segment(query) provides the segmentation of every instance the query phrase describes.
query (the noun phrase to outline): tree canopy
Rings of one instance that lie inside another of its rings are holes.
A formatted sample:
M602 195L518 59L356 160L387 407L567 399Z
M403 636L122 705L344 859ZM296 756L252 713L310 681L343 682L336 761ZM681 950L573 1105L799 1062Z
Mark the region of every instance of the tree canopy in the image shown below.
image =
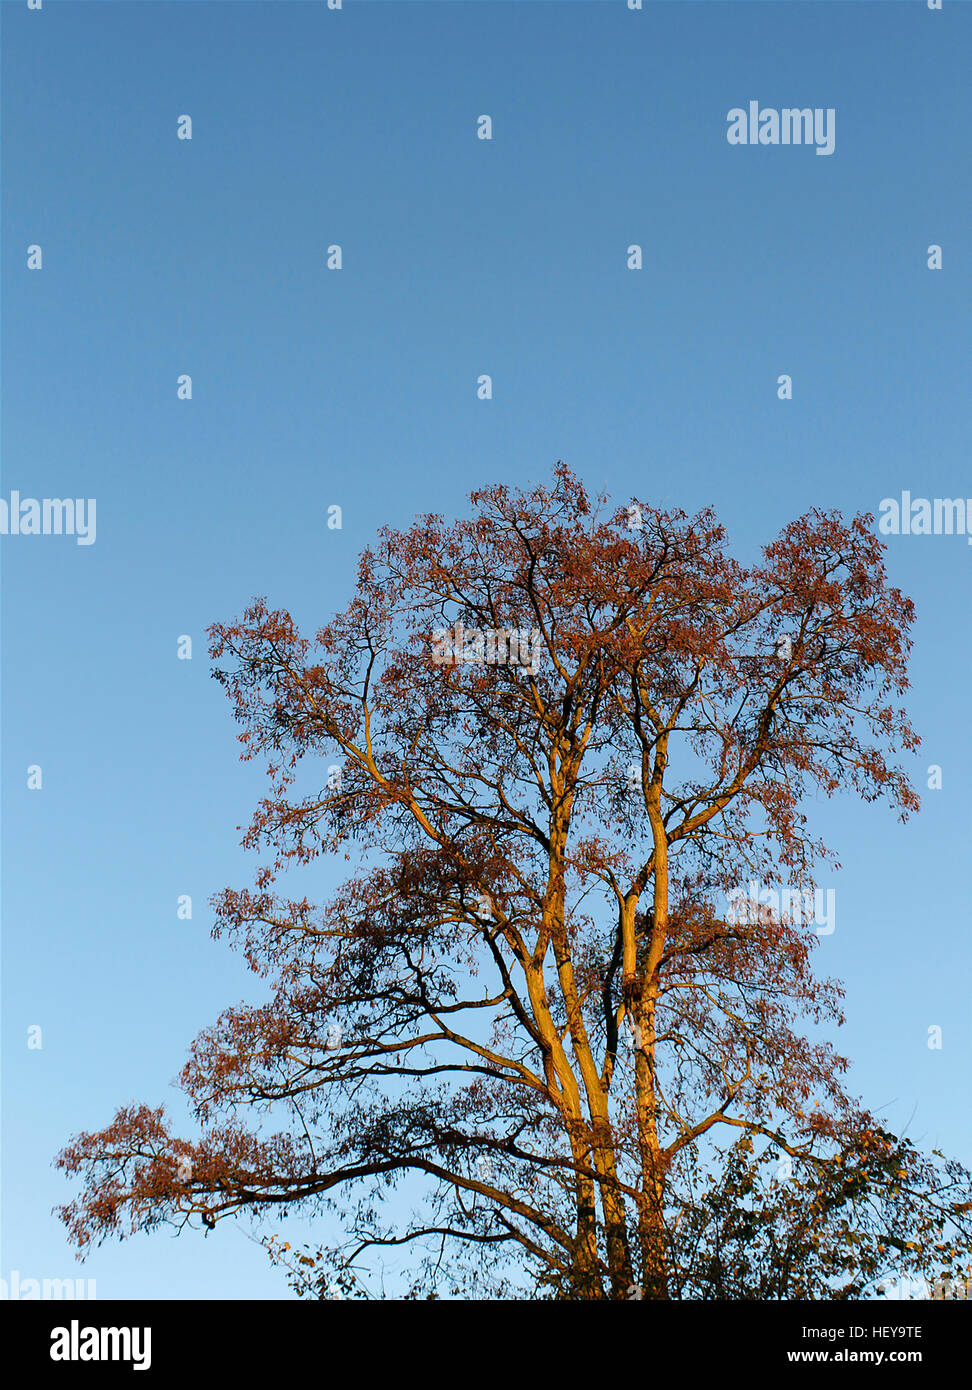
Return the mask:
M286 613L256 599L238 620L211 628L214 669L241 726L242 758L265 761L270 784L243 841L262 858L252 889L227 889L215 899L216 927L272 985L269 1003L229 1009L195 1040L180 1079L201 1127L194 1139L172 1135L162 1107L126 1106L103 1131L79 1135L57 1160L84 1188L61 1212L77 1245L141 1230L328 1208L341 1219L342 1240L296 1254L275 1231L264 1238L302 1293L321 1297L334 1283L353 1295L374 1252L405 1246L414 1297L450 1292L564 1298L827 1298L864 1296L894 1271L944 1277L967 1270L970 1178L962 1166L893 1134L842 1086L846 1065L829 1036L841 1019L841 987L811 969L819 935L806 909L821 869L837 862L805 817L806 796L850 791L907 817L919 803L898 760L919 746L904 710L913 604L889 583L871 518L812 510L786 526L751 565L733 559L716 515L608 503L560 464L549 486L480 489L464 519L423 516L406 530L384 529L361 557L352 601L309 640ZM326 904L286 895L284 881L315 861L345 857L350 876ZM782 907L738 903L741 885L780 885Z

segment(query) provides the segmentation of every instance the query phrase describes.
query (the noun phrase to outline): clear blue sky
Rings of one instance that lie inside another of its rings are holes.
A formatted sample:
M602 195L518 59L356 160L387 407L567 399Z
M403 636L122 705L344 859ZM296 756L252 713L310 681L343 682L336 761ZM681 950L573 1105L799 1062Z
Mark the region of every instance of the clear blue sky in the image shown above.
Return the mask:
M203 630L262 592L312 627L348 601L357 553L379 525L461 508L474 485L538 480L562 457L596 487L689 511L713 503L744 559L811 504L876 512L884 496L969 493L971 4L882 3L597 3L356 3L97 3L3 3L3 495L97 498L97 543L54 537L3 537L3 1277L96 1277L99 1297L280 1297L288 1292L259 1249L224 1222L210 1238L159 1235L101 1249L79 1270L50 1208L74 1191L49 1164L71 1133L104 1124L126 1100L180 1102L170 1086L194 1034L225 1005L256 994L235 956L208 938L210 894L252 880L237 834L262 788L257 770L240 766L228 703L209 675ZM914 774L940 763L944 782L906 828L881 806L821 803L817 826L841 852L836 929L818 952L818 967L846 979L849 1023L837 1041L856 1059L851 1084L917 1137L971 1159L968 1114L969 547L963 536L893 538L888 566L919 607L911 713L925 741ZM728 145L726 113L749 104L836 108L836 151ZM644 270L626 269L628 244L644 247ZM325 269L328 244L343 246L344 269ZM943 245L944 270L926 268L928 244ZM193 661L175 659L179 634L193 636ZM176 919L178 894L193 895L193 920ZM43 791L27 790L27 765L43 766ZM179 374L192 374L193 401L176 400ZM779 374L793 376L793 401L776 399ZM25 268L29 244L43 246L43 270ZM343 531L326 529L328 505L343 507ZM493 376L494 399L477 400L479 374ZM492 142L475 138L480 114L493 117ZM193 117L192 143L175 138L181 114ZM26 1049L31 1024L43 1026L43 1049ZM928 1026L943 1028L942 1051L926 1047Z

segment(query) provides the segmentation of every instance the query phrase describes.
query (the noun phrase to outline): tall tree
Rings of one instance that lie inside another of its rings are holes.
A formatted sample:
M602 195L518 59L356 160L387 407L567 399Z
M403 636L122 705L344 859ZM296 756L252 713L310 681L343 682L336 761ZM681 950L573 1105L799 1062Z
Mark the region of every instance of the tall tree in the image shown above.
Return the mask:
M499 485L472 494L472 516L452 523L427 515L406 531L385 530L360 560L355 598L309 642L286 613L255 600L241 620L212 627L212 656L242 728L243 759L265 758L271 785L243 841L265 855L253 888L218 896L216 925L274 985L270 1003L228 1010L196 1040L180 1079L203 1129L196 1140L171 1136L162 1108L126 1107L104 1131L78 1136L57 1161L85 1179L81 1197L61 1211L78 1245L150 1227L330 1206L340 1214L346 1238L300 1255L268 1236L305 1293L353 1281L369 1250L410 1245L416 1293L467 1284L481 1293L532 1288L560 1298L823 1297L867 1289L901 1246L915 1270L955 1272L968 1252L968 1175L956 1165L922 1158L843 1091L845 1066L819 1025L840 1023L840 987L810 971L818 934L806 910L820 866L834 862L800 809L810 791L886 800L905 818L919 803L895 757L918 746L902 708L913 604L888 582L871 518L808 511L746 567L727 553L725 532L709 509L692 518L639 503L613 510L560 464L552 484L521 493ZM326 906L283 895L278 880L318 859L350 858L352 876ZM786 890L777 906L739 898L749 881ZM814 1201L820 1218L812 1229L799 1225Z

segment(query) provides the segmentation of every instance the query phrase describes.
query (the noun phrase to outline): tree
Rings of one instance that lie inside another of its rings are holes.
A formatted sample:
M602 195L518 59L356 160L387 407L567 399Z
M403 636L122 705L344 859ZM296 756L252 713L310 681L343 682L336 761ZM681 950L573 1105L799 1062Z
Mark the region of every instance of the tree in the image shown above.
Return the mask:
M520 493L499 485L473 493L469 519L423 518L403 532L386 529L360 560L355 598L309 642L287 613L256 599L240 620L211 628L214 673L234 704L245 759L264 758L271 783L243 842L266 855L252 890L227 890L215 900L216 926L273 985L269 1003L229 1009L196 1040L180 1078L203 1130L195 1141L171 1136L162 1108L125 1107L102 1132L80 1135L57 1159L85 1187L61 1213L78 1245L155 1226L327 1207L342 1213L345 1238L297 1256L275 1235L264 1237L302 1292L321 1295L334 1279L350 1292L368 1254L399 1243L414 1248L414 1291L535 1292L566 1299L830 1296L880 1277L896 1241L925 1272L958 1270L968 1248L968 1174L934 1162L886 1131L840 1085L846 1065L823 1032L841 1021L839 985L813 977L810 956L819 939L805 909L820 865L834 862L800 809L809 791L887 800L904 819L919 803L895 757L919 744L902 708L913 606L887 579L871 517L808 511L746 567L732 558L711 509L691 518L638 503L612 511L561 464L551 484ZM282 894L282 876L342 855L354 862L346 885L323 907ZM739 899L747 881L787 889L778 907ZM387 1197L397 1185L414 1205L408 1218L391 1222ZM800 1224L816 1201L817 1225Z

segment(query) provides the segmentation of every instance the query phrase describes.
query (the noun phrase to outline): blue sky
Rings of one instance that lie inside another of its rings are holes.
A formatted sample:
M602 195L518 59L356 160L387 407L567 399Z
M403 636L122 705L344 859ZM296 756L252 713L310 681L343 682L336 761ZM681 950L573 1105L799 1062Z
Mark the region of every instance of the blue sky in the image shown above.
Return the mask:
M156 1236L102 1249L79 1269L50 1208L70 1193L50 1159L74 1131L101 1126L127 1100L180 1102L170 1086L193 1036L224 1006L256 993L235 956L208 937L210 894L252 880L237 832L263 788L257 770L240 766L228 702L209 676L204 630L262 592L312 628L348 601L357 553L382 523L405 524L419 511L459 512L472 486L543 479L558 458L623 500L719 511L743 560L810 505L876 512L884 496L957 497L969 481L969 83L972 5L917 0L816 3L529 3L261 3L8 3L2 4L3 495L97 498L97 540L3 536L3 1277L96 1277L99 1297L284 1297L287 1287L258 1248L224 1223L209 1238ZM969 1159L968 1093L969 549L963 536L899 536L889 541L889 571L919 607L910 709L925 742L913 773L941 764L943 785L905 828L882 806L821 802L817 826L840 852L836 929L818 952L818 968L846 980L848 1023L837 1040L855 1060L852 1085L918 1138ZM728 145L726 112L749 103L836 109L836 151ZM644 269L626 269L629 244L643 246ZM341 244L343 269L327 271L326 247ZM193 660L175 659L180 634L193 636ZM43 791L27 790L28 765L42 765ZM929 244L943 246L943 270L926 268ZM176 919L181 893L193 895L193 920ZM176 399L179 374L192 375L192 401ZM26 269L30 244L43 246L43 270ZM493 377L493 400L476 398L479 374ZM175 138L180 115L192 115L192 142ZM475 138L480 114L493 118L492 141ZM777 399L779 374L792 375L793 400ZM31 1024L43 1026L43 1049L26 1049ZM343 508L343 530L326 528L331 504ZM943 1028L942 1050L926 1047L930 1025Z

